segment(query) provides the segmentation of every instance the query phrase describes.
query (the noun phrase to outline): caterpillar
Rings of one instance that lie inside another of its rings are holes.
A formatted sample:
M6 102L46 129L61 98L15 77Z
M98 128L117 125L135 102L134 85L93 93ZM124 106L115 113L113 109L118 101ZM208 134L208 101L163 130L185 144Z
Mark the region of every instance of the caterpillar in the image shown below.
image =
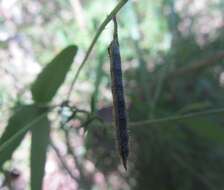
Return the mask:
M108 51L110 59L110 63L111 83L112 83L111 87L113 99L113 114L115 122L116 131L116 135L118 147L119 154L121 158L124 167L127 171L127 162L129 151L129 147L128 143L129 139L127 125L127 119L125 101L124 96L124 92L122 78L121 58L118 39L117 24L116 18L114 16L113 20L114 24L114 32L113 39L108 48Z

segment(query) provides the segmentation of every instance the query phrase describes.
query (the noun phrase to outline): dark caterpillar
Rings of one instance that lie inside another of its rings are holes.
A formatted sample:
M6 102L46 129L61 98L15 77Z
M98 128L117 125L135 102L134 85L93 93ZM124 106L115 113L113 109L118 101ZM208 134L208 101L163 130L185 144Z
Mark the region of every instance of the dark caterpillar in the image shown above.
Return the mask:
M127 170L127 161L129 152L129 148L128 143L129 139L127 125L127 120L125 103L123 86L122 79L122 75L121 60L119 46L117 30L117 25L116 18L113 19L114 23L114 31L113 40L110 45L108 49L108 51L110 59L110 66L112 85L113 104L114 106L114 117L116 129L116 135L118 143L118 150L121 157L124 168Z

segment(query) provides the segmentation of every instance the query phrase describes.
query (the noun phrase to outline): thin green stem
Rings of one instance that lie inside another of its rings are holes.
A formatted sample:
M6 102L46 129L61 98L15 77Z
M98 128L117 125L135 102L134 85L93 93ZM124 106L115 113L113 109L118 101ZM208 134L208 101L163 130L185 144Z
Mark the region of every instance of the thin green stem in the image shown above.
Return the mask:
M167 117L163 118L147 120L146 121L132 122L128 125L131 127L143 126L153 124L159 124L167 122L176 122L181 120L188 119L196 117L204 116L213 115L224 113L224 108L221 108L217 109L213 109L205 111L198 112L194 113L191 113L183 115Z
M155 113L155 109L157 104L162 92L166 76L168 68L169 68L169 65L165 65L162 71L160 76L159 77L158 82L156 87L154 96L152 101L151 108L150 118L153 118Z
M67 100L69 100L70 97L76 81L77 81L78 75L79 77L80 72L85 64L93 48L99 37L103 31L106 26L113 18L119 11L128 1L129 0L122 0L118 2L118 3L108 16L107 16L103 22L100 26L91 43L84 58L79 67L75 75L68 92Z

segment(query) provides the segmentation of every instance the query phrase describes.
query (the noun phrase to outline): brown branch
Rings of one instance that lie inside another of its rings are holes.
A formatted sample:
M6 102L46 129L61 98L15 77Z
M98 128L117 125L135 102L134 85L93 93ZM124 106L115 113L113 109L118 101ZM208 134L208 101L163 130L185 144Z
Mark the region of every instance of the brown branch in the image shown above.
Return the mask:
M51 141L51 146L55 152L63 167L67 172L71 178L75 181L79 182L79 178L76 177L72 172L64 159L61 155L59 150L58 149L54 144L52 140Z
M79 171L80 176L79 179L79 184L85 185L82 187L85 189L89 189L90 181L87 179L89 179L85 174L83 170L84 170L83 165L79 163L79 161L76 155L75 154L74 149L71 144L70 140L69 131L65 129L63 129L63 130L65 136L66 144L68 151L72 157L73 158L73 162L74 162Z
M220 61L224 61L224 50L220 51L215 53L211 56L205 59L199 60L200 61L195 61L188 66L178 69L174 71L169 74L168 74L167 78L175 78L184 75L189 74L195 72L197 72L210 66L214 66L216 64L220 63Z

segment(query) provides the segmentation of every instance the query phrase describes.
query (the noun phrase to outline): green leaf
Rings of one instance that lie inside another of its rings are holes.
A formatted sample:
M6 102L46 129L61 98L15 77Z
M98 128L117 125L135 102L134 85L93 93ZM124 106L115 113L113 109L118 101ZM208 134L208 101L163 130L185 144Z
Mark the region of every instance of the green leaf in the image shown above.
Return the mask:
M38 76L36 80L33 84L31 88L32 96L33 96L33 100L38 103L46 103L50 102L63 82L64 82L66 75L70 68L73 62L73 60L76 54L78 49L76 45L71 45L66 48L59 53L43 70Z
M50 125L50 121L48 120L47 116L45 116L31 129L32 133L31 152L31 190L38 190L42 189L42 183L44 175L45 166L47 151L47 149L49 142Z
M5 130L2 135L0 139L0 146L2 145L16 134L25 126L32 122L38 115L38 111L39 111L35 106L31 105L26 105L28 106L22 106L17 108L14 113L9 120ZM11 159L13 153L18 146L19 146L27 131L26 129L24 132L19 135L14 139L12 143L8 144L7 147L0 151L0 167L1 169L4 163L4 162L10 159Z

